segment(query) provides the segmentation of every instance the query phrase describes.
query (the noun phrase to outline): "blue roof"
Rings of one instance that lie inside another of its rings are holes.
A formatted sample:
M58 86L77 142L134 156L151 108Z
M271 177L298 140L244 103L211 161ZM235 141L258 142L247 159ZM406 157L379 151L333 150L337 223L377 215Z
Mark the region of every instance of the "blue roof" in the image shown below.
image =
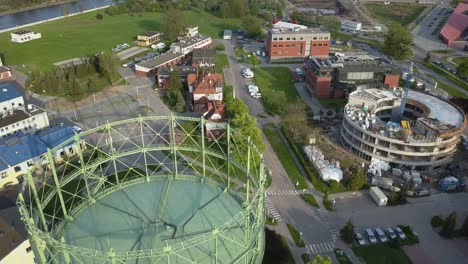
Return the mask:
M74 136L77 127L67 126L62 127L55 127L41 131L36 134L22 134L5 138L0 141L0 171L7 169L10 166L14 166L25 161L45 153L48 148L53 148L61 144L61 143Z
M2 102L10 100L14 98L21 97L24 95L11 83L3 83L5 84L0 84L0 102Z

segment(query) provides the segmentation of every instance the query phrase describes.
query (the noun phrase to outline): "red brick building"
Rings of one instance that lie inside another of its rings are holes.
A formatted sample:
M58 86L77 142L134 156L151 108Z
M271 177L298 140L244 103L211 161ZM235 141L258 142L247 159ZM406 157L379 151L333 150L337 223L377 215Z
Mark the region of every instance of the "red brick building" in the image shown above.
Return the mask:
M330 45L330 32L319 29L293 29L275 28L270 30L266 39L265 42L267 53L272 61L277 60L295 60L302 61L303 58L308 56L317 57L326 57L329 55Z
M391 65L381 62L373 57L365 55L359 56L332 57L326 58L310 58L306 59L306 76L305 85L316 98L323 99L342 98L347 94L355 90L357 86L366 85L372 87L397 87L399 79L401 74L401 70Z

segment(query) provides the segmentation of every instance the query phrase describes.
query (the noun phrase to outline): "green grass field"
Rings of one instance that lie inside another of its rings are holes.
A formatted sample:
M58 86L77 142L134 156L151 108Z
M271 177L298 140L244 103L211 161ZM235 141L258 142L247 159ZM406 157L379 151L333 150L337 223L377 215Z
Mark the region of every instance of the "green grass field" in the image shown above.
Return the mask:
M397 4L386 5L379 3L368 3L364 5L371 15L386 24L397 23L401 24L404 27L406 27L414 21L426 8L430 8L429 6L419 5Z
M336 99L320 99L319 101L321 105L327 108L342 108L346 105L347 101L347 99L343 98L340 98Z
M353 250L356 255L363 258L367 264L392 264L397 263L399 264L412 263L408 256L404 253L402 249L398 248L393 248L387 243L383 243L379 244L355 247L353 247Z
M452 61L456 64L458 65L462 63L464 59L465 60L468 60L468 58L466 57L454 57Z
M434 64L424 62L423 65L428 68L439 74L460 87L468 91L468 84L457 76Z
M303 194L302 197L305 201L314 207L318 208L319 207L318 203L315 198L312 194Z
M273 96L271 95L277 91L284 91L286 98L286 102L289 104L295 103L300 97L296 90L292 81L292 73L290 69L285 67L281 67L261 68L258 67L254 69L255 81L258 86L263 97Z
M308 185L305 179L300 172L293 158L281 138L273 124L268 124L263 127L263 131L269 142L272 146L274 151L280 160L280 161L287 173L287 174L297 189L301 190L304 189L308 189Z
M221 73L223 72L223 68L228 67L229 67L229 63L227 55L223 53L217 52L214 59L215 61L215 65L216 71Z
M468 96L457 90L451 86L447 84L442 82L438 82L437 87L442 89L446 91L450 96L458 98L463 98L468 99Z
M41 33L43 38L22 44L10 42L10 32L0 34L0 51L5 57L5 64L12 65L29 64L44 69L51 69L53 63L73 58L89 56L104 50L109 50L117 44L130 43L135 39L137 34L148 30L161 30L161 13L144 13L132 15L125 14L113 16L106 15L103 11L96 11L28 27L28 29ZM237 19L222 19L201 11L185 11L187 24L199 26L200 32L217 38L222 35L223 30L227 28L238 29L241 21ZM102 21L95 18L98 12L104 14Z

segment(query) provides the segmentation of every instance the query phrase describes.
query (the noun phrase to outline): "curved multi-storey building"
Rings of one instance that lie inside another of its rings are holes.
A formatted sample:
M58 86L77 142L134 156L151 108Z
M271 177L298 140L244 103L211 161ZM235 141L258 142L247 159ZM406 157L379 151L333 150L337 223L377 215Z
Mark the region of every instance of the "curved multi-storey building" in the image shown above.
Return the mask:
M428 171L440 169L450 163L460 141L461 134L467 123L467 119L463 111L453 104L440 98L425 93L413 91L409 92L402 118L400 117L402 98L402 89L372 89L358 90L350 94L348 103L345 107L341 130L341 140L344 147L353 153L368 161L375 158L388 162L392 167L422 171Z

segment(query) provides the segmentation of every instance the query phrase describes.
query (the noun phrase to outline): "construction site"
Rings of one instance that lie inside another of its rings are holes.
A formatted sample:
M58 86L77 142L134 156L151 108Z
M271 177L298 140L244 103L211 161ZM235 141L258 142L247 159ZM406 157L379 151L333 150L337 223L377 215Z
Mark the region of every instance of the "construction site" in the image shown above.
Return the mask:
M461 140L461 135L467 123L465 113L455 105L448 101L426 93L402 88L393 88L391 89L358 89L350 94L348 103L344 109L341 131L341 142L346 149L360 158L369 162L381 161L391 168L403 171L412 171L432 173L443 170L452 162Z

